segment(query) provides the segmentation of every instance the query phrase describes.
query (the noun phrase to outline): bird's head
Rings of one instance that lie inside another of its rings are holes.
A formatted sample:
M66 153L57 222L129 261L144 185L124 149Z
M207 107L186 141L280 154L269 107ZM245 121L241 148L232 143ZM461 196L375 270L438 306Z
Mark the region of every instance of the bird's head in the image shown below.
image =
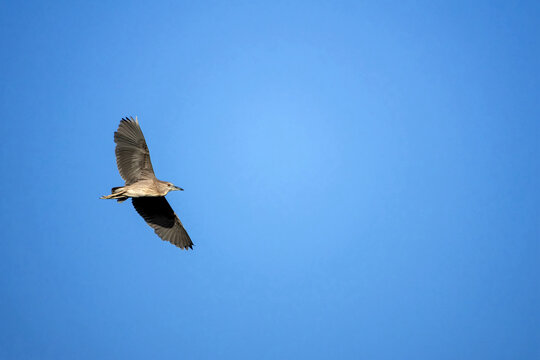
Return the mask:
M166 183L168 191L183 191L184 189L174 185L175 184L173 184L169 182Z

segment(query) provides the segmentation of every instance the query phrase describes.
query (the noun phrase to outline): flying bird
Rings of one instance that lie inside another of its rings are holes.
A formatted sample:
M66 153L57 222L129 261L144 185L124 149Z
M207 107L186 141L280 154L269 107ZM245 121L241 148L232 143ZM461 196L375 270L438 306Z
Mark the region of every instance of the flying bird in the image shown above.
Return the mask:
M119 173L125 182L124 186L112 188L110 195L102 196L101 199L116 199L119 203L131 198L135 209L139 214L161 239L169 242L182 249L192 249L193 244L181 222L165 198L169 191L184 191L170 182L158 180L155 175L151 162L148 148L137 118L126 118L122 119L117 130L114 134L116 160Z

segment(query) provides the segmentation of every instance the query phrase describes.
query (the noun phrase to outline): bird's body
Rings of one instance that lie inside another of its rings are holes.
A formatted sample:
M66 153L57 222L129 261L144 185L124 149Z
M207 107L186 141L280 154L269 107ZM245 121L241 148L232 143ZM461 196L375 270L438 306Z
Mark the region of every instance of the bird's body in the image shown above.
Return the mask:
M163 196L167 195L169 191L171 191L170 183L156 179L150 179L146 180L140 180L132 184L121 187L116 187L112 189L112 194L101 198L106 199L116 199L120 202L126 200L127 198L142 197L154 197Z
M110 195L100 197L104 199L116 199L119 203L131 198L135 209L154 230L159 237L183 249L192 248L193 243L180 221L164 197L169 191L184 190L168 182L159 180L155 177L147 145L137 120L125 118L121 121L118 129L115 133L114 140L117 145L115 150L118 169L125 182L125 186L112 188Z

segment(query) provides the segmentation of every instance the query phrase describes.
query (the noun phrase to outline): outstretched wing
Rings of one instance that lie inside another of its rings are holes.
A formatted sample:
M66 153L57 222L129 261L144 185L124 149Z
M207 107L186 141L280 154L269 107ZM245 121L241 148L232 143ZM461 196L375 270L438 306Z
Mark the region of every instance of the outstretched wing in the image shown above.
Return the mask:
M150 154L141 129L137 120L125 118L121 120L120 125L114 135L114 140L117 145L115 151L117 164L120 175L125 181L127 185L131 184L140 180L151 179L155 177L150 158Z
M135 209L154 230L157 235L163 240L168 241L182 249L192 248L193 243L183 226L181 222L172 209L165 197L139 197L137 198L132 198L132 202Z

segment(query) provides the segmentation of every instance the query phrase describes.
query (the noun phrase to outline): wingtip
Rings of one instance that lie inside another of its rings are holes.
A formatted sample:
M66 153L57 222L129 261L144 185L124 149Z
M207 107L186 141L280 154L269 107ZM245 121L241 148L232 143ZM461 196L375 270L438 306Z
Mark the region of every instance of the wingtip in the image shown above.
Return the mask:
M194 244L193 243L188 245L181 247L183 246L178 246L182 249L180 250L185 250L187 251L191 249L192 251L193 249Z
M133 116L132 115L131 117L127 115L122 118L121 117L121 122L134 122L138 124L138 119L136 115L134 120Z

